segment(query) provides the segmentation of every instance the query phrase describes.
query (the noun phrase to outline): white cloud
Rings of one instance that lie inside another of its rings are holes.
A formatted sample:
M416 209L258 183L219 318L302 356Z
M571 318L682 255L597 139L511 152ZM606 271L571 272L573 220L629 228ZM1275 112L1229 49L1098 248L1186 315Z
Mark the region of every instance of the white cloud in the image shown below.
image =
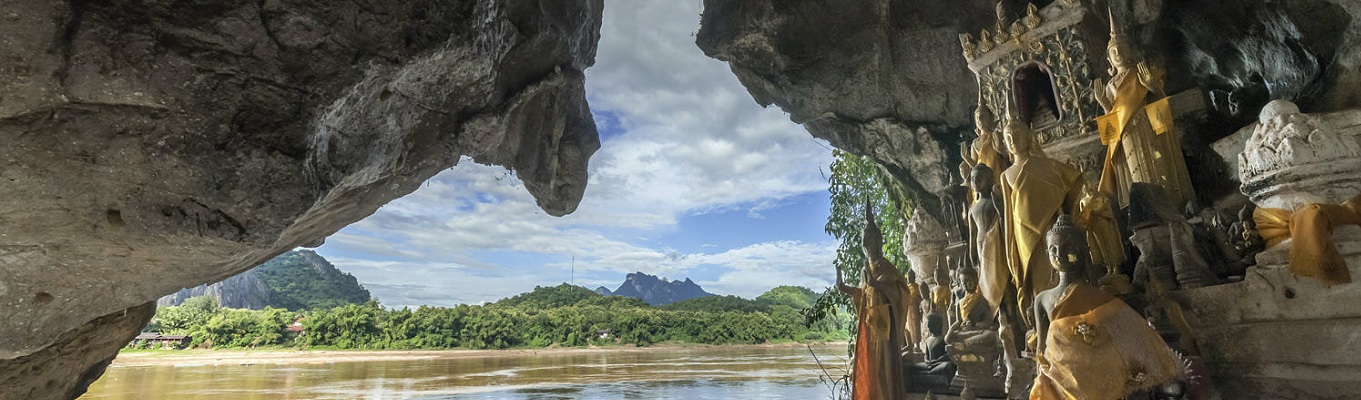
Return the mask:
M387 205L372 216L331 237L320 251L343 269L351 271L389 306L421 301L444 304L491 301L541 285L557 284L575 260L577 274L618 274L618 279L590 281L614 288L626 272L639 271L681 279L697 267L718 268L717 278L701 283L710 291L751 297L777 284L822 285L835 250L833 244L785 241L752 244L712 242L711 253L677 251L651 239L677 232L681 217L723 211L744 210L753 218L765 218L792 196L827 189L821 173L831 161L830 150L777 109L759 108L722 62L705 57L693 42L701 7L700 1L650 0L610 0L606 6L596 65L586 72L588 98L604 132L610 132L591 161L585 197L575 213L558 219L543 214L515 176L501 168L478 165L466 159L432 179L414 193ZM503 265L507 253L535 260L535 265ZM683 235L703 235L699 232L678 232Z

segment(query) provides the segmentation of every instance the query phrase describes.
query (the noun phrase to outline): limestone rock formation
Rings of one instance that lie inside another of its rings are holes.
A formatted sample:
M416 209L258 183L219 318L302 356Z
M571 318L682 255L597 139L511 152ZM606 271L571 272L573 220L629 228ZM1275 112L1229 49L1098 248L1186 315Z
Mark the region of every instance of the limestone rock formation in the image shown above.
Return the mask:
M698 297L713 296L688 278L683 281L671 281L641 272L627 274L625 281L615 291L600 294L639 298L651 305L657 306Z
M156 306L178 306L186 300L193 297L205 296L212 297L220 307L261 310L270 304L271 296L270 288L261 280L254 271L250 270L215 283L186 288L172 294L162 297L156 301Z
M227 278L297 246L312 243L369 214L464 157L513 169L543 209L554 216L572 212L585 190L587 160L600 144L585 98L582 72L594 63L603 3L599 0L314 2L293 0L221 1L118 0L113 2L0 0L0 145L0 178L7 194L0 206L0 312L0 382L24 382L3 387L0 398L60 398L80 393L76 378L104 359L140 326L95 322L102 316L142 315L142 305L184 287ZM29 365L46 365L44 379L27 379Z
M193 296L208 296L214 298L219 306L226 308L262 309L267 306L292 310L311 309L327 309L347 304L359 304L372 300L372 294L356 281L355 277L340 270L323 257L310 250L294 250L274 258L257 267L219 282L187 288L157 300L157 306L177 306Z

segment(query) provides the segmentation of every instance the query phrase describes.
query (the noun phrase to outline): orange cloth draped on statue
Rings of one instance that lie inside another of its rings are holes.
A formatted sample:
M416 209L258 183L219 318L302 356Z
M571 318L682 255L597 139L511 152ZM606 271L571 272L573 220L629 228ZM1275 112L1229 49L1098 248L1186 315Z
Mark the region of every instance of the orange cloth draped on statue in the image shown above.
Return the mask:
M1032 157L1011 168L1020 168L1011 185L1001 185L1005 201L1006 247L1012 281L1016 287L1019 310L1030 310L1035 294L1052 287L1057 283L1045 252L1045 235L1062 211L1064 203L1075 204L1080 198L1080 185L1081 173L1075 168L1056 160L1042 157Z
M1327 284L1351 283L1351 277L1345 261L1332 241L1333 227L1343 225L1361 225L1361 194L1341 205L1323 204L1311 204L1294 211L1270 208L1257 208L1253 215L1259 233L1269 246L1274 246L1287 239L1292 239L1289 252L1289 269L1293 274L1321 279Z
M872 360L877 355L871 350L873 341L869 325L867 309L860 308L857 314L857 330L856 345L852 370L853 377L852 392L854 400L869 400L875 398L870 396L876 383L877 374L870 372L873 364ZM860 298L853 298L853 303L860 304Z
M908 291L904 303L906 318L907 341L909 345L919 345L922 340L921 334L922 316L922 311L920 306L923 299L921 293L920 283L911 283L907 285Z
M1149 388L1180 378L1184 371L1180 357L1175 354L1141 315L1122 301L1089 284L1075 282L1061 297L1052 312L1040 368L1030 395L1030 400L1113 400L1122 398L1135 391Z
M1107 146L1107 151L1098 188L1105 193L1115 193L1115 185L1116 181L1114 167L1115 155L1127 124L1144 105L1148 90L1139 80L1138 75L1131 70L1113 78L1118 81L1110 110L1105 116L1098 118L1098 125L1101 135L1101 142Z
M997 218L985 233L981 234L978 242L979 252L985 255L980 262L978 288L982 295L991 306L991 310L995 312L1000 309L1010 277L1010 271L1006 264L1007 256L1001 235L1001 219Z
M881 277L879 285L887 285L891 290L887 293L867 284L862 287L860 296L851 296L857 309L858 329L853 374L852 399L859 400L899 399L906 394L902 372L901 349L906 339L905 335L906 315L903 311L903 302L911 295L904 276L890 263L882 259L871 263L871 274Z

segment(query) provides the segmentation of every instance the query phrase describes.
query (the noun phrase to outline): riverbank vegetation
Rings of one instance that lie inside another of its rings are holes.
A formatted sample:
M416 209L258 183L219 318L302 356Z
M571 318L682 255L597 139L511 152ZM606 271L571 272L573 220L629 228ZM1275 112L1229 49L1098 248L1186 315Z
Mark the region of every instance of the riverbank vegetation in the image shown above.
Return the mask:
M802 287L781 286L751 300L730 296L714 296L692 299L654 308L635 298L601 295L581 287L565 284L552 287L539 287L533 291L484 305L387 309L372 301L323 309L291 311L275 308L256 310L220 308L208 297L192 298L179 306L159 308L147 330L192 337L186 346L200 348L299 348L322 349L497 349L557 346L684 344L757 344L766 343L839 341L848 339L849 318L825 318L807 323L803 313L817 301L818 295Z

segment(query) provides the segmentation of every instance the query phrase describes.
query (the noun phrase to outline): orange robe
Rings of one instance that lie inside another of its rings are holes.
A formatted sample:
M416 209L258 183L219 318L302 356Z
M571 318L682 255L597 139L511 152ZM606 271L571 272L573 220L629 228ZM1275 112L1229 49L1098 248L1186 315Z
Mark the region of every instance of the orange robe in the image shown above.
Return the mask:
M860 295L852 296L857 308L858 328L853 375L852 398L856 400L884 400L905 398L907 390L903 376L901 351L906 339L905 331L906 317L904 302L910 296L905 277L887 260L880 259L871 263L872 274L885 276L881 285L885 285L890 290L880 290L866 283L860 290Z
M1135 391L1151 388L1182 377L1184 373L1183 363L1142 316L1122 301L1087 283L1075 283L1063 294L1049 315L1051 319L1042 356L1045 362L1040 367L1030 395L1030 400L1119 400Z

